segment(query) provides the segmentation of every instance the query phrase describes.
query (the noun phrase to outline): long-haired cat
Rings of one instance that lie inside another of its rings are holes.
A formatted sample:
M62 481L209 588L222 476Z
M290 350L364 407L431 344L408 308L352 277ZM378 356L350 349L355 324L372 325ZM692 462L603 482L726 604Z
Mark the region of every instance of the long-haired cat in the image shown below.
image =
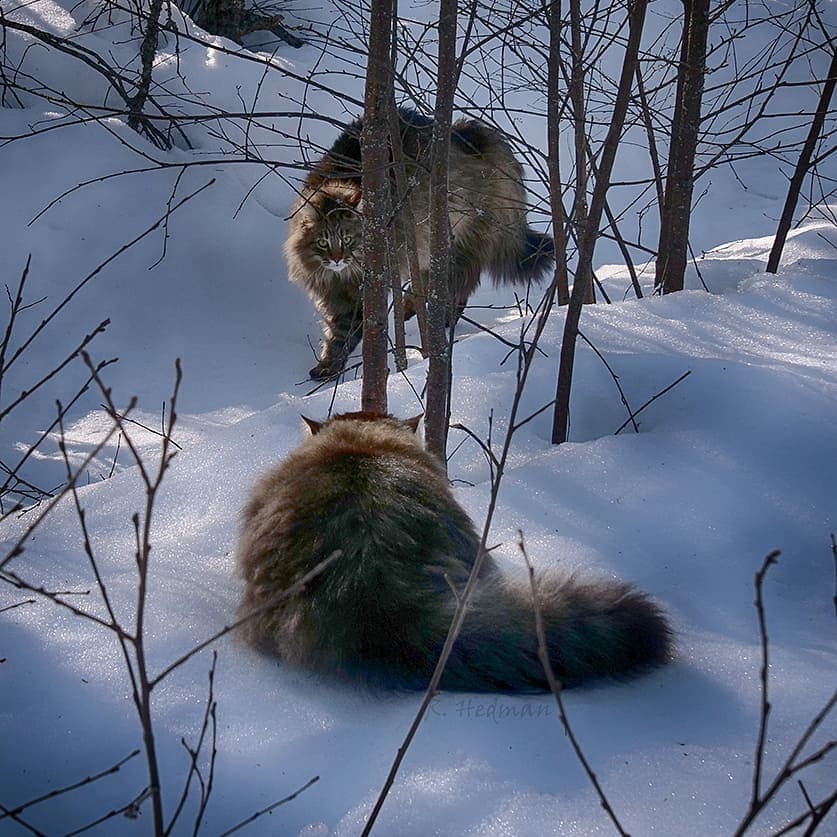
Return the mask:
M529 228L526 218L526 195L522 169L506 139L496 130L476 120L461 120L452 125L449 168L449 215L452 245L452 272L450 293L457 316L478 285L482 271L489 273L497 284L518 284L543 278L554 262L553 239ZM309 372L316 379L338 374L361 337L361 281L363 276L360 137L362 117L345 130L305 180L291 217L289 235L284 248L291 280L302 285L314 300L324 320L324 346L320 362ZM402 107L399 113L406 174L411 187L408 199L412 211L420 269L425 276L429 265L429 211L430 203L429 150L433 121ZM395 259L404 284L409 279L405 247L398 247ZM396 241L404 242L405 211L395 210Z
M274 652L289 663L372 684L409 689L426 688L437 661L461 591L477 555L479 539L470 518L453 497L440 461L423 448L415 432L417 420L404 421L370 413L347 413L321 423L306 419L312 434L281 463L259 479L246 506L236 558L246 586L239 614L263 609L241 629L253 644ZM622 582L581 580L556 574L539 579L539 596L551 664L566 686L602 677L626 677L668 660L672 637L662 610L645 595ZM442 688L475 691L540 691L548 688L538 651L530 585L509 580L488 555L442 681ZM271 606L269 602L338 549L342 554L298 595Z

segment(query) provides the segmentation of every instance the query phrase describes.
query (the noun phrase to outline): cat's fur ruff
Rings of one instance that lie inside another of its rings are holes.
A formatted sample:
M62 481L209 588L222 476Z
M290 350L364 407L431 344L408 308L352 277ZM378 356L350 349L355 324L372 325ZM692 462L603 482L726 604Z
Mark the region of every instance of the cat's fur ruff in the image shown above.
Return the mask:
M367 413L349 413L321 423L306 420L314 433L257 483L244 512L237 561L246 583L240 615L266 604L338 549L343 554L301 593L262 612L241 628L251 643L276 653L290 664L377 685L410 689L427 687L457 605L453 588L461 592L476 557L480 540L471 521L451 493L443 467L422 446L414 431L418 420L403 421ZM586 581L556 574L539 577L539 596L552 666L566 686L602 677L627 677L668 660L672 636L663 613L647 596L622 582ZM530 583L508 580L489 554L442 680L442 688L473 691L540 691L549 688L538 655Z
M452 126L449 169L449 214L452 242L451 296L456 317L479 284L481 271L489 272L497 284L516 284L543 278L555 260L552 239L531 229L526 222L526 195L522 169L505 138L496 130L476 120L461 120ZM339 373L361 336L362 223L360 210L362 169L359 138L363 123L361 118L344 131L306 179L291 217L285 251L291 280L303 286L316 303L324 320L324 348L321 361L309 373L317 379ZM411 184L410 199L420 268L425 277L429 266L429 213L430 203L429 148L433 122L406 108L399 109L406 175ZM409 280L404 244L397 248L396 262L404 284ZM395 214L396 241L404 243L404 211Z

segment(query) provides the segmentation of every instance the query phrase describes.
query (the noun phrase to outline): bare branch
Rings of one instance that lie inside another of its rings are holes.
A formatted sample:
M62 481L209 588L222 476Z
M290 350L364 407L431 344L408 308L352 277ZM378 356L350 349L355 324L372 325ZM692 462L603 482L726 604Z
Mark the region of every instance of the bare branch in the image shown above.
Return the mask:
M635 422L635 418L652 403L672 389L691 374L691 370L687 370L673 382L665 388L653 396L641 405L637 410L632 413L631 417L624 422L614 433L615 436L622 431L629 423Z
M219 837L227 837L232 834L248 825L265 814L270 813L278 807L287 803L293 800L319 780L320 776L315 776L296 791L264 808L222 833Z
M597 777L587 759L569 722L562 696L562 685L555 676L549 656L547 640L542 615L539 593L534 568L527 554L522 530L518 530L519 539L518 546L526 564L532 592L536 634L538 647L538 656L543 668L549 688L556 700L560 719L576 756L599 797L600 804L607 814L619 834L627 837L627 833L622 826Z
M96 782L105 777L118 773L122 766L139 754L140 750L136 749L110 767L96 774L91 775L83 779L61 788L50 791L10 809L4 807L3 812L0 816L0 821L6 817L14 817L29 808L46 801L71 792L79 788Z
M253 609L200 643L163 669L159 674L150 681L150 688L154 688L173 671L182 665L202 650L259 615L272 609L282 602L300 593L313 580L323 572L342 555L341 551L337 550L296 581L294 584L272 596L258 607Z
M798 773L811 765L820 761L837 747L837 741L830 740L803 759L799 758L802 752L837 704L837 690L834 690L824 705L813 717L768 787L762 791L762 777L767 728L771 705L768 699L769 647L763 598L764 577L771 566L776 563L779 552L775 550L766 556L761 568L755 575L756 607L758 616L762 653L762 662L760 675L761 687L761 710L754 764L753 782L749 808L735 832L734 837L744 835L781 788ZM811 824L813 828L805 833L812 833L822 818L814 815ZM825 817L834 802L826 800ZM802 819L806 820L811 814L810 810Z

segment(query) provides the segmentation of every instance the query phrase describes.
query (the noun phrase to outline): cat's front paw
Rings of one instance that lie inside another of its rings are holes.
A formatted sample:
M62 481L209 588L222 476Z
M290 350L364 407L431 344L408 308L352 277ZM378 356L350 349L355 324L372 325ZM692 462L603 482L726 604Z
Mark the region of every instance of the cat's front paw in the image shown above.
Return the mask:
M309 371L310 378L317 380L323 380L335 377L342 371L342 366L334 361L328 360L322 360Z

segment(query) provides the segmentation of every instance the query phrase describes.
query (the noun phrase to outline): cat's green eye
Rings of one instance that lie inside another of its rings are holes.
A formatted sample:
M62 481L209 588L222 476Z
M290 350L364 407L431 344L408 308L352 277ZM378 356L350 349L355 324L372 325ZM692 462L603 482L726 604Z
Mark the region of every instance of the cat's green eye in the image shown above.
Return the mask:
M316 245L325 250L328 246L328 239L321 237L316 240Z
M352 244L353 242L353 236L348 234L345 234L342 239L344 244Z

